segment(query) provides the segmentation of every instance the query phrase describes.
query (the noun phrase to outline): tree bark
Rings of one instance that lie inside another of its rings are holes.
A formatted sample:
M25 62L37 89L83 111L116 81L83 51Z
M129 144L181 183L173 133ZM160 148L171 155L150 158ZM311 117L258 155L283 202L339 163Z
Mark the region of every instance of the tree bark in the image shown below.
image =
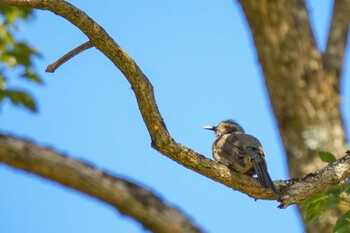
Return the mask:
M304 1L300 0L275 0L271 1L239 0L251 29L253 38L264 75L267 88L280 131L287 157L290 177L300 177L317 170L325 165L318 157L317 151L322 150L330 151L338 157L345 152L346 144L346 138L340 108L340 81L341 67L345 44L344 36L350 21L342 19L343 23L332 24L331 35L341 35L337 37L330 36L328 54L328 63L333 65L325 66L325 60L316 45L310 24L308 13ZM337 218L344 210L339 207L334 211L327 214L318 222L307 227L307 232L331 232ZM333 17L334 21L340 21L337 17L337 11L334 11ZM337 1L343 4L349 5L349 1ZM326 67L336 67L336 72Z
M217 163L176 142L171 136L168 131L160 113L155 99L152 85L146 76L132 59L106 32L102 27L95 22L84 12L67 2L60 0L48 0L44 1L38 0L1 0L0 5L30 7L50 11L65 18L78 28L87 36L97 49L101 51L117 68L119 68L129 82L135 95L141 113L151 138L153 148L177 162L188 168L198 172L214 180L245 193L253 198L262 199L275 200L279 198L270 190L262 188L255 179L239 173L232 171L225 166Z
M189 232L198 233L203 231L176 208L166 204L158 197L150 191L135 184L127 180L97 169L88 164L70 158L54 151L52 149L39 147L28 141L2 135L0 135L0 161L15 168L27 171L56 182L98 199L113 206L120 212L133 218L143 225L146 229L160 233L167 232L171 233L176 232L181 232L185 233Z
M329 71L325 68L321 54L317 48L310 28L307 11L302 0L291 0L257 1L249 0L241 2L251 28L266 79L266 83L287 153L291 177L300 177L311 172L320 171L310 176L277 183L277 187L281 190L282 196L278 197L270 190L262 188L255 179L233 171L222 165L217 163L174 141L167 129L157 106L152 86L148 79L137 65L124 50L107 34L104 29L83 12L67 2L60 0L1 0L0 5L22 6L48 10L67 19L84 33L95 47L99 50L119 68L131 85L134 92L144 121L151 137L152 145L156 150L182 165L214 180L245 193L254 198L280 201L282 207L297 203L338 183L349 177L350 154L332 164L320 170L325 164L320 161L316 154L317 150L322 149L328 150L339 155L345 153L345 135L339 108L340 103L339 86L339 80L335 72ZM324 225L319 224L314 232L323 232L335 223L327 219ZM8 156L12 156L12 152L5 151L0 161L5 161ZM4 147L9 144L5 142Z

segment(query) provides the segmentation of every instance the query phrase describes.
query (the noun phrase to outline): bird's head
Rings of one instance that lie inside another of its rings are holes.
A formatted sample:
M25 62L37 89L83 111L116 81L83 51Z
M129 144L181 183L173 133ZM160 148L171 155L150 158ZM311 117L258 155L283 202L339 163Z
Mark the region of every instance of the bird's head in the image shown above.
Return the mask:
M221 122L216 126L204 126L204 129L212 130L215 131L215 132L218 137L224 134L235 133L244 133L244 131L242 127L234 121L232 120L226 120Z

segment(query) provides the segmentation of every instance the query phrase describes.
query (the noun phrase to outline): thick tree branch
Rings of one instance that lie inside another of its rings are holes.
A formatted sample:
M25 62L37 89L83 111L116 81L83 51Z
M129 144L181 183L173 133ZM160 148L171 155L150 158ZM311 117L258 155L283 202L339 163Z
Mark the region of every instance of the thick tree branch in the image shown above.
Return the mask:
M230 170L226 167L210 160L190 149L181 145L174 141L168 132L164 122L160 114L154 97L153 88L150 82L133 60L118 45L103 29L82 11L62 0L49 0L45 1L37 0L1 0L0 5L23 6L36 8L50 11L65 18L78 27L81 31L87 35L96 48L108 57L122 72L130 83L135 94L142 115L151 137L153 147L163 154L183 165L214 180L222 183L239 191L243 192L252 197L258 199L281 199L269 190L262 188L255 179L235 172ZM303 196L298 196L293 182L281 182L276 185L281 188L283 193L282 202L282 206L287 206L296 202L304 199L315 193L310 190L303 192ZM328 186L321 181L318 191L323 190ZM328 185L332 185L336 183L328 183ZM348 163L347 159L344 163ZM289 199L293 196L293 200Z
M293 177L301 176L321 168L322 163L318 162L315 153L320 145L326 150L331 151L339 156L344 150L346 140L341 115L339 109L339 96L338 87L345 45L347 28L341 15L347 10L340 9L342 4L348 4L348 0L336 1L332 25L339 21L342 26L338 28L331 26L327 48L325 62L317 48L310 27L307 10L303 0L273 0L269 1L241 0L241 4L251 27L254 39L265 76L267 85L288 157L290 173ZM226 167L216 163L188 148L181 145L174 141L167 130L156 103L151 83L136 64L101 27L83 12L65 1L59 0L0 0L0 6L20 6L48 10L63 17L79 28L90 39L91 43L115 64L125 76L131 85L136 97L143 118L150 134L153 148L179 163L212 179L247 194L251 197L265 199L280 199L281 207L285 207L291 204L299 202L349 177L349 155L316 173L300 179L284 182L280 182L276 185L281 189L282 197L277 197L271 191L261 188L255 180L247 176L233 172ZM34 157L30 164L23 155L17 160L13 156L18 154L5 150L6 146L24 143L3 136L4 144L0 149L1 160L16 167L33 171L38 160ZM89 193L85 184L97 185L89 182L92 173L102 173L90 167L84 177L80 178L83 182L80 190L105 201L98 193ZM335 224L331 218L308 228L310 232L327 232ZM52 171L45 166L40 167L41 172L48 172L39 175L47 176ZM103 173L107 179L106 183L98 181L104 185L116 182L109 176ZM77 177L72 173L70 178L75 182ZM62 178L61 172L54 175L58 178ZM125 206L120 206L120 212L125 211ZM146 225L148 220L138 220ZM68 186L74 184L61 182ZM129 204L138 206L137 202ZM78 169L83 165L77 164Z
M87 15L82 11L67 2L60 0L49 0L45 1L39 0L1 0L0 5L29 7L48 10L63 17L79 28L90 40L94 45L98 49L116 65L125 76L131 85L136 97L142 116L152 140L152 146L161 153L186 167L235 189L245 193L253 198L262 199L277 199L278 197L271 191L263 188L252 178L231 171L225 166L215 163L194 151L175 142L167 130L156 103L152 86L148 79L136 64L124 50L106 33L104 29L95 22Z
M309 174L302 178L292 179L284 183L288 188L287 194L283 196L283 200L281 202L280 208L284 208L292 204L300 203L304 200L314 195L322 192L326 190L335 185L336 185L350 177L350 151L347 151L345 156L333 163L325 167L314 173Z
M0 135L0 162L7 164L13 167L33 173L96 198L117 208L120 212L133 218L140 222L144 227L154 232L203 232L177 209L162 202L162 200L150 191L119 177L113 176L107 173L97 169L85 163L71 159L50 149L37 146L28 141L22 140L7 136Z
M346 46L350 23L350 0L335 0L334 3L333 14L329 32L327 45L326 50L324 57L324 63L326 68L330 71L336 72L336 76L340 79L342 71L343 64L343 60Z
M80 161L73 160L64 155L57 153L51 149L39 147L28 141L4 135L0 135L0 163L4 163L16 168L30 172L38 175L89 195L114 206L121 212L134 218L139 221L148 229L154 230L167 229L165 227L170 227L177 232L182 232L182 228L191 232L196 232L200 230L194 226L177 210L164 204L160 199L150 192L126 180L96 169L89 165ZM302 178L293 179L285 181L279 181L277 184L283 193L280 202L280 208L285 208L292 204L296 204L337 184L350 177L350 150L344 157L314 173L308 175ZM218 169L226 176L228 180L243 180L247 187L248 193L254 193L254 195L248 194L256 198L260 198L271 199L276 198L272 192L259 187L258 182L250 177L242 174L231 171L226 167L211 160L206 160L205 165L213 170Z

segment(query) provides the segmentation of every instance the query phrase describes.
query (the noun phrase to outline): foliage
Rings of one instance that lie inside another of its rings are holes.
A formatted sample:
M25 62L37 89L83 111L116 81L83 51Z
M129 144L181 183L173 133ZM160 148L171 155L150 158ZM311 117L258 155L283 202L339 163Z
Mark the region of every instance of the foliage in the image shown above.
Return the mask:
M346 233L350 232L350 211L347 212L341 216L339 218L334 228L334 233Z
M8 99L15 105L22 106L32 111L36 111L36 105L31 95L26 91L21 90L18 88L8 88L10 77L16 76L22 79L38 84L42 83L41 79L34 69L33 58L39 55L37 50L24 41L18 40L14 37L15 32L18 31L18 21L23 20L28 21L33 14L33 10L28 8L8 7L0 7L0 82L0 107L3 103L4 99Z
M330 163L332 163L336 161L336 158L332 153L324 151L319 151L318 154L320 158L323 162Z
M324 192L316 195L308 199L303 202L302 207L304 214L305 222L308 224L315 222L320 218L321 218L324 213L340 204L348 205L350 208L350 204L345 197L350 196L350 184L348 181L335 186ZM350 210L339 217L333 230L334 233L341 233L350 232ZM322 151L318 153L320 158L323 161L330 163L334 162L336 159L332 153Z

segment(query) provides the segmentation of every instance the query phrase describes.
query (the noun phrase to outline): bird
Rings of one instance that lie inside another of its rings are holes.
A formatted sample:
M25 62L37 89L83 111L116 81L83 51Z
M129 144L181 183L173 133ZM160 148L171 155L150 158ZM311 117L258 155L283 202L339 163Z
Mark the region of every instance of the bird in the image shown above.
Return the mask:
M276 187L272 181L268 171L263 148L259 140L255 137L246 133L239 124L232 120L226 120L221 122L216 126L204 126L205 129L212 130L214 131L217 137L213 143L212 148L214 160L219 162L236 171L242 173L252 176L256 174L261 185L266 188L272 190L275 194L280 195L280 191Z

